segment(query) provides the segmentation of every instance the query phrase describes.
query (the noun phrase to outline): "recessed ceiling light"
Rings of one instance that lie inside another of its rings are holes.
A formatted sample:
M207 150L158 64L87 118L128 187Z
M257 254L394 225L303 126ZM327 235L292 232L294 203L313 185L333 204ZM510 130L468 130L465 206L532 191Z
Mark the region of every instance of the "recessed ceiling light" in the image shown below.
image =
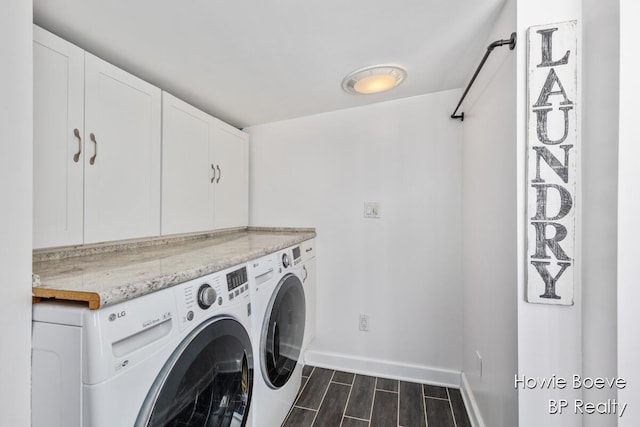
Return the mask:
M387 91L397 86L403 82L406 77L407 73L405 69L396 65L376 65L362 68L354 71L349 74L343 79L342 86L345 91L354 94L373 94Z

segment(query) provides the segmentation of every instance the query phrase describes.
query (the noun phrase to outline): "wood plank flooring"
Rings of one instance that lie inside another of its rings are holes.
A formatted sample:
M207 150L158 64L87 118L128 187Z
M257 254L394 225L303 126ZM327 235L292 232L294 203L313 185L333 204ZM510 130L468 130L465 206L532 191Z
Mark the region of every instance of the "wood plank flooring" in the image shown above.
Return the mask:
M296 401L282 427L471 427L460 391L456 389L368 376L310 366L304 366L301 388Z

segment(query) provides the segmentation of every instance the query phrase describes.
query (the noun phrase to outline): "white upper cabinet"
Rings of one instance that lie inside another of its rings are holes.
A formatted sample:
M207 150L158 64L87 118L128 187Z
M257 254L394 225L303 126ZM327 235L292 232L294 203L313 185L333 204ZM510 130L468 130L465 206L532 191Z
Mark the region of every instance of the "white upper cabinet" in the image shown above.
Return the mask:
M213 228L213 177L214 171L209 162L209 135L213 118L201 111L163 91L162 194L162 235L200 231Z
M90 54L85 52L85 244L89 243L160 235L160 182L161 90L134 76Z
M160 231L160 186L161 90L99 59L75 46L40 28L34 26L34 248L98 242L159 235Z
M248 145L249 135L223 122L217 120L210 137L213 141L214 151L211 161L216 170L214 216L214 228L218 229L244 226L248 226Z
M163 96L162 195L162 234L186 233L233 227L247 226L248 222L248 135L241 131L205 113L164 91Z
M34 25L34 248L72 245L248 226L248 135L178 99Z
M33 193L33 244L35 248L54 246L79 244L83 242L83 183L84 149L82 142L84 131L84 51L77 47L45 31L38 27L34 27L33 59L34 63L34 104L33 169L34 174Z

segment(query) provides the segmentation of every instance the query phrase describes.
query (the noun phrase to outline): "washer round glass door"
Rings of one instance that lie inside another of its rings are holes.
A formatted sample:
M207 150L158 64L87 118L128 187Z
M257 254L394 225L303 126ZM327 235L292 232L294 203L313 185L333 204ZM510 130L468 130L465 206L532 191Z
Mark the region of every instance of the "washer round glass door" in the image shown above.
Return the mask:
M155 427L176 427L180 426L201 427L243 427L247 422L253 383L253 363L250 339L244 327L237 321L229 317L216 317L205 322L189 334L168 360L154 383L138 416L136 426Z
M263 376L267 384L274 389L282 387L292 375L298 361L303 341L305 322L305 299L303 286L299 278L293 274L287 274L280 281L276 287L267 307L261 335L260 350L260 359Z

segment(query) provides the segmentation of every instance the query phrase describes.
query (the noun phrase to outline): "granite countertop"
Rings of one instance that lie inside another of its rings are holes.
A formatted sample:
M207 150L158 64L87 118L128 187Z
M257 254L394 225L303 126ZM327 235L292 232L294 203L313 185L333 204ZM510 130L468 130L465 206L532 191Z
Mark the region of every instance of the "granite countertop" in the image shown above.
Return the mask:
M34 251L33 274L33 291L34 303L44 298L53 298L67 300L86 301L93 310L128 300L258 258L315 237L314 229L241 228L229 231L205 233L174 237L145 239L131 241Z

